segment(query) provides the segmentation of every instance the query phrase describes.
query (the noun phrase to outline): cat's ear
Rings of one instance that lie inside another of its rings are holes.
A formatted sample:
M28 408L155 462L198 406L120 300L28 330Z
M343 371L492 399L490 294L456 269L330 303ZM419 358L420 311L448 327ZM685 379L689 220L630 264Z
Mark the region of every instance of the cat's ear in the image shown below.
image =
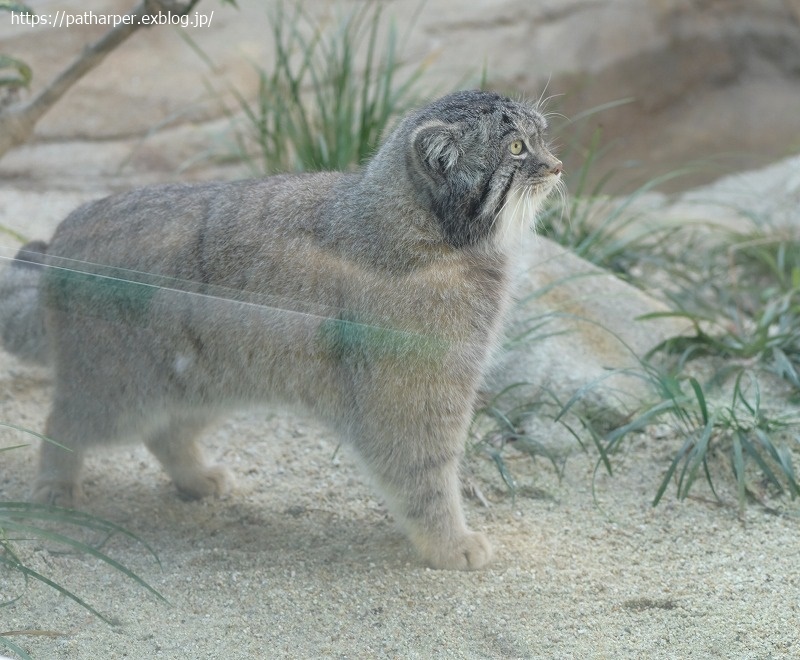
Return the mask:
M457 165L462 155L460 145L461 132L457 125L447 124L440 122L430 122L419 127L413 134L413 148L419 160L431 174L442 177L450 173Z

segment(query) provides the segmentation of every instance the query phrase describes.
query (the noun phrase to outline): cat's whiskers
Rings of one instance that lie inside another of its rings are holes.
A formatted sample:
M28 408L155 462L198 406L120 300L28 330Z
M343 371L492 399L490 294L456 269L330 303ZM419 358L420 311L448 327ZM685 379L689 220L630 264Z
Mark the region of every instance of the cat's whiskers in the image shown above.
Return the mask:
M535 206L532 198L533 192L531 186L526 186L522 193L523 206L522 211L519 217L519 240L522 241L525 235L525 230L531 226L532 216Z
M558 196L560 201L559 204L560 212L559 217L559 221L563 221L565 213L567 212L568 206L568 192L565 184L563 178L560 178L556 185L555 191Z

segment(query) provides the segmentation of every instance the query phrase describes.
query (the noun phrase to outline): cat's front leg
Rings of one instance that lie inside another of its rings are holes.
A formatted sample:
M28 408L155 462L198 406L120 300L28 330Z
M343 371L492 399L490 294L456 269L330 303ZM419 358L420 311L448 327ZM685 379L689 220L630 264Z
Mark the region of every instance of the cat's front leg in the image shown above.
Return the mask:
M396 446L390 453L373 452L361 450L361 455L386 499L388 506L424 561L434 568L472 570L484 567L491 560L492 550L486 535L467 528L461 501L459 473L460 452L442 451L441 447L416 446L406 454Z
M416 549L425 561L434 568L465 570L481 569L490 561L492 554L491 544L483 533L470 530L466 525L460 493L461 489L458 473L458 461L454 461L437 469L431 469L420 475L409 489L395 496L395 509L402 525Z

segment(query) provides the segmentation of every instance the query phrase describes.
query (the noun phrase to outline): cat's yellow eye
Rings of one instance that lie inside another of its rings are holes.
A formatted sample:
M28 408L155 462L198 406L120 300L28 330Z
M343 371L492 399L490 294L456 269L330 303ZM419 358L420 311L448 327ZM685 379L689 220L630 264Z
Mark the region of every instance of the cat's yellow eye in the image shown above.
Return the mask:
M520 140L515 140L509 145L509 149L512 155L517 156L523 153L525 147L524 143Z

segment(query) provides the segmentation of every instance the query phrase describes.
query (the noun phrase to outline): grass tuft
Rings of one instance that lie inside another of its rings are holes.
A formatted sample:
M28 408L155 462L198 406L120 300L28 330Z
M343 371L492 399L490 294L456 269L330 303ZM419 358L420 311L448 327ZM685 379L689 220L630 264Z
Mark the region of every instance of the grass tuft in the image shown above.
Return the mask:
M168 602L157 590L128 568L101 550L112 537L123 536L138 542L160 566L160 562L153 548L140 538L115 523L81 512L48 505L8 501L0 501L0 567L10 574L17 574L23 579L20 593L0 603L0 608L9 606L21 599L30 581L35 580L44 584L73 601L106 623L113 624L111 620L78 595L42 572L38 571L25 562L21 549L24 544L33 541L50 543L74 552L94 557L133 581L163 602ZM23 648L8 638L12 635L44 634L42 630L0 631L0 645L23 658L30 658ZM87 531L100 537L98 543L90 543L76 539L77 531ZM1 424L5 427L24 431L42 439L42 435L8 424ZM21 444L0 448L0 453L26 446Z
M229 87L238 107L225 111L237 127L234 157L249 163L258 174L292 171L347 170L356 167L372 155L390 122L414 104L417 84L426 67L426 62L405 72L402 57L403 40L399 39L393 22L384 20L383 3L364 3L360 8L339 14L332 23L313 18L301 5L279 2L269 8L268 15L274 49L271 68L254 67L259 80L256 100L250 101L238 90ZM213 63L185 33L184 38L213 69Z
M692 331L666 340L641 359L641 376L652 392L650 404L629 414L629 422L606 434L588 425L586 430L600 454L598 464L611 473L613 454L631 433L645 432L657 425L668 424L683 442L667 467L652 504L658 504L673 481L679 498L687 498L698 480L706 482L716 497L715 480L720 476L710 463L723 456L735 485L740 512L749 498L764 503L766 491L797 497L800 493L794 464L800 448L800 413L793 412L800 397L800 239L793 231L774 229L768 219L739 209L740 218L752 224L750 231L735 231L707 222L659 224L637 202L664 182L686 172L675 172L655 178L622 199L605 194L602 188L611 178L605 176L593 190L586 190L588 168L597 166L600 139L596 133L583 168L571 181L572 199L555 201L544 215L544 233L582 257L618 274L629 282L663 298L670 310L644 316L641 321L670 315L685 320ZM769 406L765 405L762 384L769 383ZM575 403L572 397L559 417Z

